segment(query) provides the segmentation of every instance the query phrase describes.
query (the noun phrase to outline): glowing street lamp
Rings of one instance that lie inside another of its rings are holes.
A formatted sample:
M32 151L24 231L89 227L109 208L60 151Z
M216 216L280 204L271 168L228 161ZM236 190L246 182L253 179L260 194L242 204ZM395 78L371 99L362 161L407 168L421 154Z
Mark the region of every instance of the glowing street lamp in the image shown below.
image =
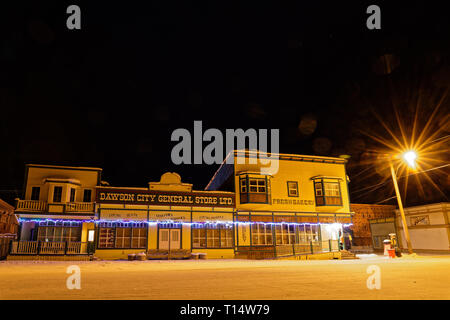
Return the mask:
M409 255L413 253L413 251L407 224L401 199L395 171L393 165L391 156L389 159L389 163L394 186L399 207L399 210L401 214L404 231L408 248ZM416 165L415 161L417 158L417 154L414 150L410 150L403 153L402 157L405 161L411 168L415 169Z

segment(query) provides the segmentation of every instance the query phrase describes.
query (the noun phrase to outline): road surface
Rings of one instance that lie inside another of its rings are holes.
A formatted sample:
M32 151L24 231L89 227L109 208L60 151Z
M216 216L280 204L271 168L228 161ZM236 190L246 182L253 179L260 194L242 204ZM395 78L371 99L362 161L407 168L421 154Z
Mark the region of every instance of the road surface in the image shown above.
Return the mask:
M126 261L60 262L0 261L0 299L194 299L211 299L215 300L230 299L250 299L254 300L275 299L450 299L450 256L405 256L401 258L391 259L381 256L367 255L358 260L328 260L320 261L270 260L266 261L240 260ZM68 274L66 269L72 265L77 265L80 269L80 289L67 289ZM368 266L378 266L380 271L379 289L375 287L376 281L371 282L375 288L369 289L366 281L372 274L367 273Z

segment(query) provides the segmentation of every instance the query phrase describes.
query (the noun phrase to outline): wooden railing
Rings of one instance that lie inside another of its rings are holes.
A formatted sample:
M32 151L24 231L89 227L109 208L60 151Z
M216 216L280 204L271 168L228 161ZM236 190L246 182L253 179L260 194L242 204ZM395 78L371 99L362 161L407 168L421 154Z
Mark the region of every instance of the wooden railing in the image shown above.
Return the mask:
M40 254L49 254L56 255L63 254L65 253L65 249L66 243L64 242L48 242L40 241L39 255Z
M36 241L30 241L22 240L20 241L13 241L12 244L10 254L28 254L33 255L37 254L38 250L38 242Z
M25 211L42 212L47 210L47 202L42 201L30 200L21 200L17 199L16 198L17 202L16 210L23 211Z
M10 255L60 255L83 254L88 254L88 242L70 242L60 241L56 242L36 241L28 241L22 240L20 241L12 241Z
M65 208L65 212L94 212L94 203L92 202L70 202L72 203L67 203Z
M85 213L94 213L95 207L93 202L71 202L67 203L58 203L54 205L64 206L60 213L78 213L76 212ZM17 203L16 208L17 211L44 212L48 210L48 203L44 201L24 200L16 199Z

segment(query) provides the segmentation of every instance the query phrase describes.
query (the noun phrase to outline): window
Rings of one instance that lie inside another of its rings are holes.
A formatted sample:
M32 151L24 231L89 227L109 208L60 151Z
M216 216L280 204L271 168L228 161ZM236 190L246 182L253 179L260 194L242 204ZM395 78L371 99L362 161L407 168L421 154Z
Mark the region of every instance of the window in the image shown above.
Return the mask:
M251 178L247 176L243 176L245 177L240 177L240 183L239 181L240 189L240 203L268 203L269 196L268 187L268 178Z
M62 187L60 186L56 186L54 187L53 198L53 202L61 202L62 196Z
M35 200L36 201L40 200L40 187L32 187L31 194L31 200Z
M288 196L291 197L298 197L298 182L294 181L288 181L287 184L288 192Z
M314 242L319 240L319 230L318 225L300 225L297 227L298 231L298 243L308 243L312 241Z
M281 224L275 226L276 242L277 245L285 245L294 244L295 242L295 225Z
M146 248L147 238L147 228L145 223L117 223L105 222L100 225L99 234L98 248L142 248Z
M90 189L84 189L83 196L83 202L91 202L91 200L92 190Z
M70 202L75 202L76 189L72 188L70 190Z
M325 182L323 180L319 181L315 181L314 184L316 200L316 206L331 205L338 205L338 206L342 205L342 202L339 182Z
M55 222L49 221L47 222L40 222L38 228L38 234L37 239L38 241L53 242L58 242L62 241L71 242L77 242L81 241L81 222L71 222L67 221L61 222L62 221Z
M253 246L266 245L273 245L273 240L272 229L271 224L261 223L254 223L251 228L252 236L252 244Z
M220 224L203 224L199 223L192 226L192 248L233 248L233 229L232 225Z

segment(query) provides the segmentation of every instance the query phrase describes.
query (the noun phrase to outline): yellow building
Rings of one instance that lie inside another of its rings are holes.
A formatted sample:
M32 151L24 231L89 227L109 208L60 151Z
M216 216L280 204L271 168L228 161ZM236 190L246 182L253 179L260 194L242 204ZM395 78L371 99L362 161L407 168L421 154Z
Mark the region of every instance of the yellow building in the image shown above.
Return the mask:
M263 257L286 256L308 253L336 251L342 248L343 225L351 223L351 216L346 172L345 168L346 160L338 158L281 154L277 155L248 151L234 151L229 154L207 186L206 190L227 190L236 192L235 233L236 251L237 255L252 257ZM278 161L275 166L267 161Z
M132 188L98 187L96 197L99 220L95 256L108 259L126 258L129 253L149 252L149 256L157 257L166 252L175 252L188 257L193 253L205 253L208 258L234 258L233 215L235 201L233 192L226 192L192 191L192 184L182 183L179 175L175 173L164 173L161 178L160 182L150 182L148 188Z
M102 169L98 168L26 164L25 179L23 199L16 199L16 214L20 220L19 242L14 242L11 253L28 255L37 254L87 254L93 250L93 246L88 246L88 242L92 239L95 227L96 211L94 200L95 188L100 185Z
M279 154L275 161L272 154L267 155L254 151L235 151L230 153L204 191L192 191L192 184L182 182L177 173L164 173L159 182L150 182L146 188L113 187L101 181L101 168L35 165L27 165L23 199L17 199L16 212L21 224L19 241L12 242L11 255L92 255L105 259L126 259L129 254L145 252L149 258L177 258L191 257L192 253L200 253L210 258L269 258L340 251L342 243L343 225L351 223L351 216L345 167L346 160L337 158ZM270 166L266 161L270 155L277 166Z

